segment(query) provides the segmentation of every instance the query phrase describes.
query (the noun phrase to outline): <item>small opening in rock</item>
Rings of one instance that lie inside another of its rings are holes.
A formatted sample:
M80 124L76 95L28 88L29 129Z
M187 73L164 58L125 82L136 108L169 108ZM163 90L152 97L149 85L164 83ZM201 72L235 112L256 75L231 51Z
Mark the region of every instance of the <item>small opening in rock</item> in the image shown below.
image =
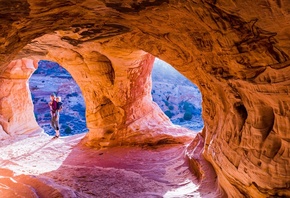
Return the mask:
M154 64L152 72L152 93L153 101L156 102L166 115L169 117L173 124L179 125L188 128L192 130L200 130L203 128L202 109L201 104L202 100L201 93L197 86L195 85L171 66L171 65L157 58L156 57Z
M42 60L38 64L38 68L30 78L29 83L32 99L34 106L34 112L36 120L41 128L50 135L55 135L55 132L51 126L50 121L51 118L49 106L48 104L50 100L50 94L54 93L59 96L60 96L63 104L63 109L61 110L59 123L60 123L60 136L66 136L80 133L87 132L86 124L85 109L85 105L83 97L81 91L79 87L70 74L62 67L58 64L54 62Z
M239 103L236 103L235 106L236 109L241 118L245 121L247 119L248 115L247 111L244 105Z

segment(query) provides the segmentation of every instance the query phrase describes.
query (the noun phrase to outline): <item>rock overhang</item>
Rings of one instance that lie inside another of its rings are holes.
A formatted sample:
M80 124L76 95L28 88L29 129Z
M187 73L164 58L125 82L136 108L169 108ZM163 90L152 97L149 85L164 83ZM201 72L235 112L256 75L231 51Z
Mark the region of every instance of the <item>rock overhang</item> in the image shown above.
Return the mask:
M213 164L223 186L229 195L235 196L243 194L262 196L289 195L289 155L285 151L289 150L289 90L290 71L289 67L290 41L288 32L289 28L289 7L286 1L239 2L201 1L195 2L161 1L149 1L113 3L109 1L80 1L76 2L66 1L49 3L29 1L18 1L13 4L5 4L0 11L3 15L2 21L1 70L2 78L12 82L4 73L13 59L23 58L42 59L50 59L62 64L74 77L85 94L88 109L87 117L89 128L93 129L87 139L93 144L116 144L116 139L130 141L126 135L129 131L133 141L140 143L136 130L140 128L140 123L153 123L142 130L146 134L161 123L168 127L168 119L154 110L150 98L150 82L148 78L154 55L169 63L197 85L203 94L203 117L206 124L202 134L205 139L204 156ZM139 120L139 125L128 125L132 120ZM2 127L7 114L2 110ZM1 89L8 87L1 82ZM26 8L19 12L19 7ZM143 120L138 119L146 114ZM118 135L113 131L121 131ZM92 89L92 84L98 87Z

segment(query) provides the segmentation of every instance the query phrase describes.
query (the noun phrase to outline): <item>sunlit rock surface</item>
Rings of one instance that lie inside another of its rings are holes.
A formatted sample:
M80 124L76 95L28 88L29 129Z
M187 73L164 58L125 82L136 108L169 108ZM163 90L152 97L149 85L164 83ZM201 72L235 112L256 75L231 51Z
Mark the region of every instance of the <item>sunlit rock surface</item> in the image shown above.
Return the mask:
M46 58L60 63L73 75L83 92L87 108L86 115L89 132L82 143L94 147L101 147L132 144L153 145L162 142L184 142L186 138L178 129L172 128L168 119L152 102L150 92L151 87L150 74L154 55L161 58L199 86L203 96L203 115L205 126L202 133L204 140L204 156L213 166L218 176L219 183L229 197L265 197L290 196L289 184L290 180L290 145L289 140L290 110L289 84L290 70L289 63L290 30L289 17L290 5L287 0L273 1L264 0L258 1L151 1L93 1L89 0L77 1L18 1L12 2L2 2L0 10L1 16L0 54L1 76L10 77L7 66L12 60L25 57L37 60ZM1 134L15 134L13 130L6 130L11 126L5 117ZM16 120L21 120L18 125L27 126L27 122L19 118L24 114L11 112ZM22 100L16 100L17 105L22 104Z
M62 137L56 140L51 140L51 137L44 133L38 134L22 135L15 137L15 140L8 139L2 142L0 146L1 151L0 156L0 193L2 197L9 198L21 196L26 198L35 197L52 198L50 197L83 198L91 198L98 197L105 198L109 197L116 198L138 197L142 198L155 197L222 197L223 191L219 190L215 173L209 163L197 156L203 163L207 164L207 178L204 178L202 183L192 174L189 162L185 155L186 146L181 144L167 145L162 145L154 147L114 147L102 150L92 149L85 147L76 146L84 134Z
M30 92L28 84L28 79L35 70L37 66L37 62L33 61L29 59L21 59L12 61L8 66L2 67L2 71L0 73L0 113L0 139L1 139L18 134L33 132L40 130L40 128L36 122L33 112L33 105L31 99Z
M78 85L71 76L65 69L55 62L47 61L39 61L37 69L29 79L29 86L31 91L32 99L34 106L34 111L37 122L43 128L45 132L51 135L56 134L50 124L50 113L47 105L50 99L50 94L54 93L62 98L63 107L61 112L60 121L60 130L61 136L65 136L87 132L85 113L85 103L83 99L82 93ZM196 131L200 131L203 126L203 121L201 115L201 96L200 92L196 86L177 71L169 64L155 57L152 73L152 98L173 123L190 129Z

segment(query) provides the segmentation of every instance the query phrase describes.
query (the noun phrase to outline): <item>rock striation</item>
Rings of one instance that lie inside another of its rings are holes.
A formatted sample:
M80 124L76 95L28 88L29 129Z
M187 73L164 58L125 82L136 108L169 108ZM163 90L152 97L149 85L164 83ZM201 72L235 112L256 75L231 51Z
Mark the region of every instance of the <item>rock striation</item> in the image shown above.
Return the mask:
M218 176L219 183L229 197L282 197L290 196L290 137L289 133L290 119L289 103L290 63L289 57L290 51L290 5L287 0L270 1L266 0L256 1L214 1L210 0L182 1L175 0L147 1L113 1L109 0L95 1L89 0L73 1L69 0L53 1L17 0L9 3L0 1L1 24L0 39L0 63L1 89L5 89L18 77L23 77L23 83L8 91L0 93L10 93L13 104L7 106L5 96L1 94L1 137L16 134L20 131L30 132L38 127L34 124L26 124L33 121L33 116L23 116L32 114L31 107L14 109L12 107L32 103L28 95L19 96L11 93L19 93L29 76L22 64L15 64L22 60L28 60L34 63L41 59L53 60L64 66L72 75L82 90L87 108L86 115L89 132L82 142L93 147L100 147L130 144L153 144L186 141L179 129L172 126L169 120L152 101L150 74L155 56L169 63L199 87L203 96L203 109L204 127L199 139L204 141L203 155L213 166ZM11 114L13 118L10 123Z
M7 66L3 66L0 75L0 94L1 92L0 101L0 139L6 138L14 135L33 132L41 130L36 121L34 115L33 110L33 106L32 102L29 88L28 84L28 80L31 75L37 67L37 62L30 59L18 59L10 62Z

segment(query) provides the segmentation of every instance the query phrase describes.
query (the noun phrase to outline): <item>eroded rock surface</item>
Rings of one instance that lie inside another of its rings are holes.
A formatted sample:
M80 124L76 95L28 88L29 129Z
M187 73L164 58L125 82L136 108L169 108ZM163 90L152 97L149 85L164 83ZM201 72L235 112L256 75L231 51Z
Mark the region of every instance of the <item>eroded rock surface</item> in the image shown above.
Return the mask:
M5 67L0 68L3 70L0 73L0 94L1 92L0 101L0 139L19 134L33 132L41 130L36 121L34 116L33 109L30 92L28 84L28 79L35 70L37 66L37 62L30 59L18 59L20 60L15 60Z
M103 146L123 144L156 144L160 141L175 142L182 141L184 137L175 139L172 134L179 135L178 129L172 127L167 119L151 100L150 91L151 87L150 74L154 55L169 63L193 82L198 85L203 95L203 114L205 125L202 134L204 141L204 157L211 162L218 176L220 184L226 191L229 197L263 197L290 196L290 145L289 141L290 109L289 85L290 79L290 37L289 33L290 5L287 0L271 1L266 0L258 1L165 1L93 1L89 0L75 1L32 1L18 0L10 3L0 3L1 22L0 49L1 75L10 76L7 66L12 60L24 57L34 59L48 59L56 61L65 67L73 76L80 86L85 98L89 132L84 142L92 146ZM16 120L20 120L19 125L26 126L23 118L17 118L22 114L14 114ZM5 130L7 134L14 134L14 131ZM1 122L2 128L7 127ZM0 87L6 87L2 82Z

